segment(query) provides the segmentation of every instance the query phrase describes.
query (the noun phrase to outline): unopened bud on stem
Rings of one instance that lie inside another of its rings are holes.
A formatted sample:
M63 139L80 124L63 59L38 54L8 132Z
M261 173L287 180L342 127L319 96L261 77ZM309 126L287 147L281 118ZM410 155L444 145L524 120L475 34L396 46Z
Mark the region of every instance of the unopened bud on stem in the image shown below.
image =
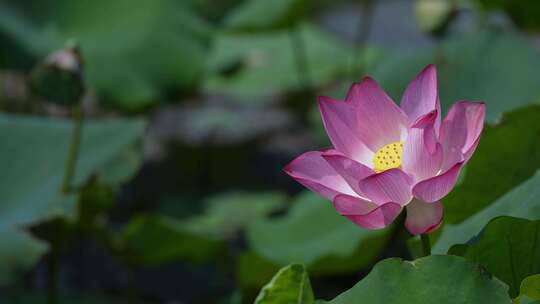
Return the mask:
M77 46L66 48L52 53L34 68L30 76L30 83L33 93L52 102L62 105L71 106L79 103L81 98L84 93L85 89L83 77L83 61Z

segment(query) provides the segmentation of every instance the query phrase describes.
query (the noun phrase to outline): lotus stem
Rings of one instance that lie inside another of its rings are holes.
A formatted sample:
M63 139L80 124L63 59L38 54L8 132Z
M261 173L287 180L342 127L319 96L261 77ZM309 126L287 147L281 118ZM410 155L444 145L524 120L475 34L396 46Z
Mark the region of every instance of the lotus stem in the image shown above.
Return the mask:
M54 247L50 254L48 261L48 269L47 292L47 304L58 304L58 277L59 267L58 254Z
M302 34L300 25L295 27L290 30L289 29L289 33L291 44L292 49L294 53L294 59L296 66L299 82L302 89L308 90L312 88L312 81L310 71L306 45L305 40Z
M62 191L65 195L70 192L72 184L72 180L74 176L78 157L81 138L82 131L83 117L83 113L81 105L77 105L73 108L72 115L73 123L73 127L72 136L64 173L64 176L62 184Z
M429 236L428 234L421 234L422 247L423 249L424 256L428 256L431 255L431 246Z

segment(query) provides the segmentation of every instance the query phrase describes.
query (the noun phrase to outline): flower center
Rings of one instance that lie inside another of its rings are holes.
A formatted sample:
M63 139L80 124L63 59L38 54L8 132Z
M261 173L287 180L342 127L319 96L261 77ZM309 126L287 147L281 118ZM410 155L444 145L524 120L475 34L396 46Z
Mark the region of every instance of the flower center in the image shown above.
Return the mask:
M373 158L374 171L378 173L390 169L395 168L399 168L401 165L401 158L403 150L403 142L395 142L386 145L379 149L375 154Z

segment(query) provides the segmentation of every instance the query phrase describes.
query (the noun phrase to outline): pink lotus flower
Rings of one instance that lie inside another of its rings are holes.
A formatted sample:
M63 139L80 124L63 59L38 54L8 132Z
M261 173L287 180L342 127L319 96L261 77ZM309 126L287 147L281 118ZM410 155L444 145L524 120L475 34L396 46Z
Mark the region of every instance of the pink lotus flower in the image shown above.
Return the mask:
M443 207L439 201L452 190L462 167L471 157L478 144L485 117L485 103L461 101L454 104L442 122L438 95L436 69L433 65L428 65L407 88L398 107L373 79L366 77L359 83L354 83L343 102L327 97L319 97L320 111L326 131L333 145L333 149L307 152L299 156L284 168L287 173L306 187L331 200L337 212L361 227L369 229L380 229L390 224L405 207L407 211L405 226L414 235L432 232L442 223Z

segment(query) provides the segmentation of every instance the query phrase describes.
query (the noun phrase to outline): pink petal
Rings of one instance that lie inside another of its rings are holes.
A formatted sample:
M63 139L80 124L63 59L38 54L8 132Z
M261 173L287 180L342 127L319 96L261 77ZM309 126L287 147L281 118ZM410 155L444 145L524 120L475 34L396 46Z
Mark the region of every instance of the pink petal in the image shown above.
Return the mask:
M485 116L485 103L462 101L454 104L443 121L440 134L440 141L443 147L443 160L442 171L446 170L458 162L468 160L474 151L483 128Z
M473 105L468 107L466 113L468 126L468 130L466 144L463 150L465 161L466 163L475 151L480 139L484 124L486 108L485 103L482 102L478 103L471 103L469 103Z
M436 140L434 125L437 115L437 110L433 111L421 117L414 123L409 131L406 141L403 148L402 161L401 165L404 171L413 176L415 182L435 176L439 172L443 157L441 145Z
M397 203L402 206L406 205L412 198L411 189L412 179L400 169L392 169L372 175L360 181L359 186L360 190L370 199L378 205L382 205L389 202Z
M354 197L346 195L339 195L335 197L333 202L336 209L341 215L345 216L350 220L357 225L367 229L380 229L385 227L394 221L401 211L401 206L392 202L378 206L370 202Z
M336 171L340 175L346 180L349 185L354 190L359 194L362 194L358 186L358 182L368 176L374 174L373 170L356 161L349 158L340 153L335 150L330 150L322 154L322 156Z
M480 135L475 142L472 145L464 154L464 162L466 163L472 156L478 145L480 140Z
M344 194L340 194L335 197L333 201L333 204L337 212L342 215L364 215L369 213L379 206L370 201L357 197Z
M348 103L355 106L357 110L358 128L358 136L372 151L376 151L385 145L393 142L400 141L406 133L407 119L405 114L378 85L373 79L367 77L361 82L353 85L349 91L346 99Z
M355 193L347 183L321 156L322 152L318 151L311 151L301 155L284 167L284 171L300 183L309 189L331 200L337 195L342 193L352 195L356 195Z
M423 202L415 199L406 206L407 214L405 222L405 226L411 234L416 235L428 233L432 232L438 228L442 222L443 214L443 205L439 202L429 203Z
M319 97L319 106L324 126L331 141L335 149L341 152L351 158L368 166L371 165L374 153L360 140L358 133L358 124L355 107L345 102L334 100L328 97Z
M465 108L466 108L465 112L467 124L467 139L464 147L463 148L464 153L472 148L472 147L480 136L483 129L485 118L486 111L486 107L485 103L481 102L463 102Z
M442 174L417 183L413 188L412 192L415 197L425 202L435 202L441 199L449 193L453 188L456 182L460 172L463 162L455 164L452 168Z
M440 116L440 104L438 96L437 71L434 65L430 64L421 72L417 76L409 85L402 97L400 105L402 109L407 115L409 119L409 124L411 124L421 117L435 110L438 113L435 122L435 130L439 129L441 117Z

